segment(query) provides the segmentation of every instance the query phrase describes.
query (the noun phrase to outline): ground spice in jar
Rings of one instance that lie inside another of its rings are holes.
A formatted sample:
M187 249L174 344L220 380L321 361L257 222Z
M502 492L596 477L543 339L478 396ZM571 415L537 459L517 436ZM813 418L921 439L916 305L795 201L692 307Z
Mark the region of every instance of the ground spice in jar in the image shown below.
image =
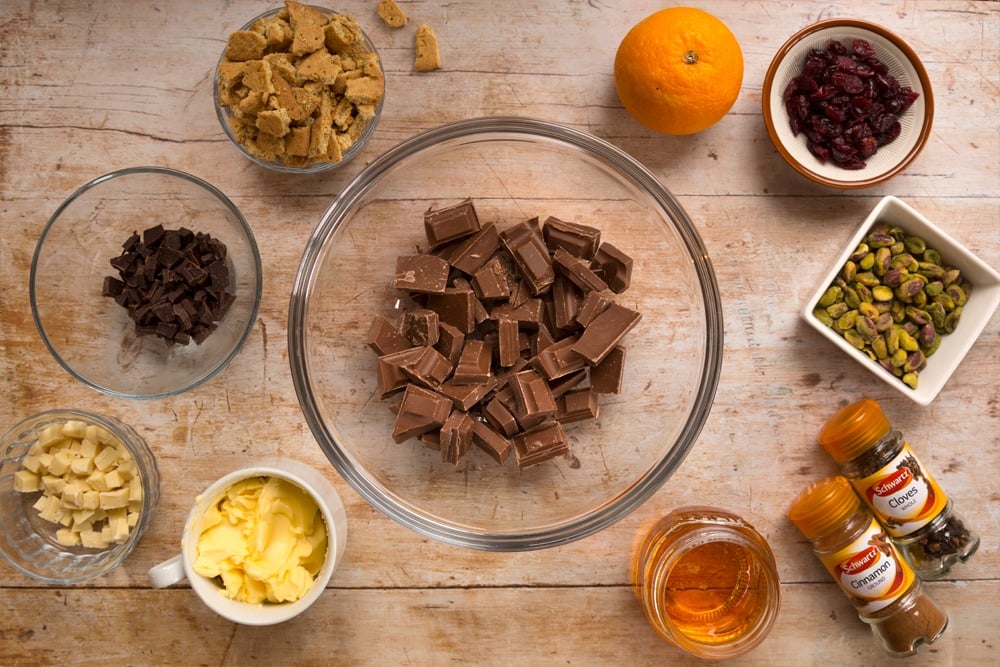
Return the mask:
M939 578L949 571L953 563L966 561L978 548L980 539L953 510L951 500L905 441L900 431L893 429L877 402L871 399L865 399L841 408L821 429L818 439L823 448L842 466L842 471L859 495L867 504L918 576L924 579Z
M868 624L884 650L894 656L912 655L920 644L934 642L944 632L948 621L947 616L922 589L921 581L902 557L881 526L857 495L848 480L841 475L815 482L802 491L789 508L788 517L811 543L814 552L855 608L860 619Z

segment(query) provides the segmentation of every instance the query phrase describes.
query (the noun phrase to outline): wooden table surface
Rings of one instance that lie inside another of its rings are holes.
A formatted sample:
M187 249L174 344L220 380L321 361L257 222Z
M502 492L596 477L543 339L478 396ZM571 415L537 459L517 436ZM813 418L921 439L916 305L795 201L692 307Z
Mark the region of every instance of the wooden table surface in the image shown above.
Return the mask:
M658 638L645 621L627 582L628 547L640 526L681 504L698 503L729 508L751 521L773 545L782 583L782 611L767 641L735 664L884 664L883 654L784 513L803 485L836 469L814 440L819 427L838 406L866 395L878 398L983 540L976 557L927 589L951 614L947 633L907 664L982 665L1000 662L1000 317L996 315L935 402L922 408L880 382L800 322L797 312L835 254L882 195L897 194L994 267L1000 267L1000 4L993 2L706 1L698 4L726 21L742 44L746 65L741 96L728 116L705 132L685 138L656 135L629 119L613 91L612 65L617 44L630 26L664 4L650 0L401 2L412 23L395 32L377 21L373 1L345 0L337 7L361 19L382 52L389 92L378 131L359 159L337 171L313 177L280 176L249 163L229 144L212 110L212 71L227 34L270 5L264 2L231 1L105 2L3 0L0 11L0 430L43 409L74 406L118 416L148 439L161 466L163 496L154 522L129 560L106 577L78 586L45 587L0 563L0 664L353 664L683 664L697 662ZM655 173L687 209L707 247L720 284L725 320L725 360L714 406L700 438L678 473L647 503L605 531L562 547L526 553L484 553L439 544L398 525L369 506L328 464L305 424L290 379L286 341L288 297L301 252L322 211L367 162L414 134L447 122L485 114L539 117L593 133L628 151ZM109 398L72 379L48 354L34 326L28 300L28 267L40 231L61 201L81 184L107 171L146 163L181 169L210 181L232 198L251 222L262 251L265 293L251 337L229 368L203 386L171 399L140 402ZM762 79L772 56L790 34L819 19L858 15L898 31L922 58L934 87L934 132L918 160L888 184L861 191L837 191L809 184L784 164L766 137L761 118ZM186 585L152 591L145 572L176 552L185 514L195 495L216 478L252 459L275 454L289 455L324 470L345 500L351 532L344 561L315 607L293 621L266 629L233 625L208 611ZM418 23L433 25L441 41L442 70L415 74L413 40Z

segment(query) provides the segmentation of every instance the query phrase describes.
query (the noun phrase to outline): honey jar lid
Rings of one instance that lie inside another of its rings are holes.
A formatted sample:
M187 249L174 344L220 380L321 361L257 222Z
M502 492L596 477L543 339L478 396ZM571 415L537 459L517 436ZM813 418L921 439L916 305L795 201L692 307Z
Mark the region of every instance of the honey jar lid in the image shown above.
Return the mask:
M806 487L793 502L788 511L788 517L807 539L812 539L825 534L846 521L859 509L860 501L849 481L844 477L839 475L819 480Z
M841 409L829 419L819 432L818 440L822 447L840 464L852 460L861 454L890 431L891 425L881 410L878 402L872 399L863 399Z

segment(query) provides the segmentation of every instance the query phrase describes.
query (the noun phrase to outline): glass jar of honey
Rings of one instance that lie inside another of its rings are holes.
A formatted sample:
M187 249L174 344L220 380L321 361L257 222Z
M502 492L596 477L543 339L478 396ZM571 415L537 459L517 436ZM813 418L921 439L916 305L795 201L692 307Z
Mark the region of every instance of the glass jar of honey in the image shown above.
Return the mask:
M677 508L665 516L643 535L632 555L630 574L633 589L650 624L667 641L700 658L720 660L742 655L753 649L767 636L777 615L780 604L780 585L772 551L762 536L742 518L724 510L701 506Z

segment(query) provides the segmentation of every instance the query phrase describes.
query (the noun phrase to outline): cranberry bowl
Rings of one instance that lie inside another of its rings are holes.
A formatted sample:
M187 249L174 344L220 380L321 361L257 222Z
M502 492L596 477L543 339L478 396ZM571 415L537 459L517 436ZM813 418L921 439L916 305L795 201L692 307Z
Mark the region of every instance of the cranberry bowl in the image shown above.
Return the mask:
M783 159L796 171L813 182L840 189L860 189L884 183L905 169L920 153L930 135L933 118L933 96L929 78L915 51L902 39L883 27L859 19L841 18L822 21L802 29L787 40L774 57L765 76L762 98L764 122L770 139Z

